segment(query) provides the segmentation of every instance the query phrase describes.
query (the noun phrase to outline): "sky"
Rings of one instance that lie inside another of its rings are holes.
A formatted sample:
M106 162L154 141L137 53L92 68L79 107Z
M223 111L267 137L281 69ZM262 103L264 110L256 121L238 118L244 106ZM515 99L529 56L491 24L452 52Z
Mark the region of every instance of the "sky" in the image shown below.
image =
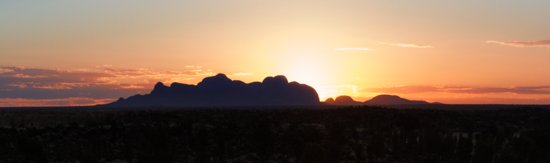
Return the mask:
M318 91L321 99L347 94L358 100L366 100L378 94L393 94L412 99L446 103L490 104L550 104L550 16L550 0L465 0L461 1L437 0L348 1L344 0L324 1L313 0L271 1L248 0L152 1L143 0L125 1L102 0L88 1L54 0L27 0L23 1L0 1L0 106L35 106L88 105L108 102L138 93L148 93L157 81L195 84L207 76L224 73L233 79L247 82L260 81L267 76L284 75L290 80L311 85Z

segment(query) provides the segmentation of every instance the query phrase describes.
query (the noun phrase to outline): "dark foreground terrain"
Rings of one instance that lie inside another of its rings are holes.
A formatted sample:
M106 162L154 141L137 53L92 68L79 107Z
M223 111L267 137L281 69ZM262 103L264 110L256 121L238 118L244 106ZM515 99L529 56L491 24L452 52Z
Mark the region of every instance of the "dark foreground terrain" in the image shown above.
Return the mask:
M438 109L394 109L370 107L292 109L255 108L215 109L151 109L128 110L83 108L1 109L0 114L0 162L311 162L315 163L352 162L502 162L550 162L550 111L542 106L450 106L446 109Z

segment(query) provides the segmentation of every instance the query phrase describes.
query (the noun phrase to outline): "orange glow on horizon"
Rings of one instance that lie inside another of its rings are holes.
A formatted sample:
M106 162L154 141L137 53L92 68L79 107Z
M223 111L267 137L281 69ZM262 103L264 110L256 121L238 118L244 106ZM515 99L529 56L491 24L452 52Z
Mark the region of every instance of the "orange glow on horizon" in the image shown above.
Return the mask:
M548 63L550 59L549 14L550 1L498 1L499 7L494 7L495 1L435 1L431 2L405 1L354 1L343 3L339 1L313 1L309 0L257 2L242 0L212 2L204 1L166 1L158 2L137 0L135 4L119 1L77 1L73 2L43 1L32 3L14 1L0 4L0 88L0 100L15 99L20 100L82 98L107 99L147 92L156 81L195 84L206 76L224 73L232 79L246 82L261 81L267 76L284 75L291 81L307 84L316 89L321 100L345 94L363 101L378 94L394 94L413 99L453 103L550 103L550 74ZM28 67L25 69L13 69L13 67Z

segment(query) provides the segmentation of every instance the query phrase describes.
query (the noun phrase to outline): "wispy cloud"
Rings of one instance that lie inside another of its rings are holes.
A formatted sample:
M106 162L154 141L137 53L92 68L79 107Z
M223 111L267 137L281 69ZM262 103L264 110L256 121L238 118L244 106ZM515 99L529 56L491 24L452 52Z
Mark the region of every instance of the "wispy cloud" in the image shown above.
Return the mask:
M50 69L11 67L0 67L0 106L32 106L33 104L72 105L76 105L94 103L103 99L114 99L140 93L147 93L158 80L167 83L175 82L192 83L196 83L204 77L214 74L211 70L205 69L199 66L187 66L183 71L159 71L143 68L127 69L110 66L100 66L92 69L72 69L68 70ZM87 102L76 103L83 99L92 99Z
M385 45L394 46L402 48L418 48L422 49L429 48L433 48L433 46L429 45L422 45L410 43L394 43L378 42L381 44Z
M475 94L501 93L527 94L538 95L550 95L550 86L534 86L512 87L477 87L455 86L443 86L439 87L431 86L397 86L393 87L367 88L363 90L365 91L383 93L409 94L420 93L431 93L435 92L450 93Z
M0 106L20 107L37 106L87 106L99 104L102 104L114 101L115 99L101 99L87 98L76 97L72 98L68 98L50 99L38 99L16 98L0 98Z
M12 72L14 71L10 68L8 68L0 67L0 73L7 73Z
M546 40L528 41L503 41L489 40L485 43L504 45L503 46L522 47L522 48L527 47L550 47L550 40Z
M422 99L430 101L435 101L452 104L452 103L457 104L550 104L550 85L534 86L501 87L482 87L460 86L392 86L388 87L366 88L360 90L365 93L382 94L395 94L414 99Z

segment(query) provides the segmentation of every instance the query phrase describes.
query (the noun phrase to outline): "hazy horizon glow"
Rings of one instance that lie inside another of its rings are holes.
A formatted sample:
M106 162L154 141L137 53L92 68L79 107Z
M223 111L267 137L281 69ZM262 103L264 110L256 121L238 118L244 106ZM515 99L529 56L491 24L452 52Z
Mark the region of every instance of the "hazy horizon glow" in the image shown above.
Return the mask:
M413 99L453 103L550 104L550 74L548 62L550 58L550 17L550 1L540 0L514 1L510 0L420 1L399 0L395 1L318 1L308 0L286 1L252 1L246 0L224 1L107 1L74 1L62 0L40 1L0 1L0 99L0 106L81 105L100 103L138 93L147 93L157 81L196 84L203 77L223 72L233 79L247 82L260 81L266 76L285 75L288 79L313 86L323 99L340 95L349 95L359 100L365 100L378 94L394 94Z

